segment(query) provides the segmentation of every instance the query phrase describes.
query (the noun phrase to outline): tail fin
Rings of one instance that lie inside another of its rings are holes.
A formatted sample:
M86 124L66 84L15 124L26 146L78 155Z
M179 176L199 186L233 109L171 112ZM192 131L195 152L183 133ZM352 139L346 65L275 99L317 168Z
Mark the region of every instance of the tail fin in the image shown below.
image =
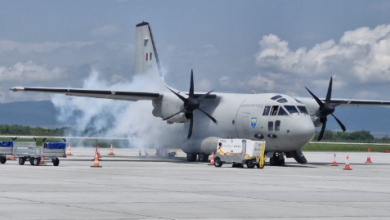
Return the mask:
M135 63L135 74L155 73L156 75L158 74L162 79L163 77L155 44L150 26L148 22L143 22L136 25L136 40Z

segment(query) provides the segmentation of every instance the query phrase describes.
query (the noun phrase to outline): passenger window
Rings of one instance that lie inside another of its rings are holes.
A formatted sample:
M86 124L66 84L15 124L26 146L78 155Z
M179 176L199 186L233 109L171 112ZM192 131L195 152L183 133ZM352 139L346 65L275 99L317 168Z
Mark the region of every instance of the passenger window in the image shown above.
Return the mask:
M277 115L277 111L278 113L279 106L272 106L271 115Z
M301 113L308 114L307 108L304 106L297 106Z
M290 114L296 113L300 114L299 113L296 107L294 106L288 106L286 105L284 106Z
M270 121L268 123L268 131L273 131L273 123L274 122Z
M270 110L270 106L265 106L263 113L264 116L268 116Z
M275 123L275 131L279 131L280 129L280 127L281 121L277 120Z
M288 115L288 113L283 109L285 108L280 107L278 114L279 115Z

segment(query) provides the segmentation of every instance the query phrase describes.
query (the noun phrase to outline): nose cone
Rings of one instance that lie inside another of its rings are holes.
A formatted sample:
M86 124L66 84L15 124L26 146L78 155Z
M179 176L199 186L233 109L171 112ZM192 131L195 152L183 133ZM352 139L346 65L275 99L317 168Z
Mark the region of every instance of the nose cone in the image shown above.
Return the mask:
M296 144L303 147L305 145L310 142L313 138L315 134L315 128L309 116L305 115L301 117L297 118L295 122L293 123L289 133L290 140L291 140Z

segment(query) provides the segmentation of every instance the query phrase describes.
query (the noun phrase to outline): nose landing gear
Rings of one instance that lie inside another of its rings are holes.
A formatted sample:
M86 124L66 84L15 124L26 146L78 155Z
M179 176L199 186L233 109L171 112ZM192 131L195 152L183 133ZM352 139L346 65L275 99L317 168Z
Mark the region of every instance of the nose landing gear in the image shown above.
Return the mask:
M284 166L285 164L284 154L281 152L275 152L271 158L270 159L270 165L273 166Z

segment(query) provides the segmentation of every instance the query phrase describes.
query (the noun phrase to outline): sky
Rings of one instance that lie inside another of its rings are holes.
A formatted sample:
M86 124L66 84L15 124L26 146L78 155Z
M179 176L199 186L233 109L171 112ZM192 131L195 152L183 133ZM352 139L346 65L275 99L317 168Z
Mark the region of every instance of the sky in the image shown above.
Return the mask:
M93 71L98 71L100 80L110 84L131 82L134 75L135 25L143 21L150 22L166 82L179 90L188 90L190 71L194 69L195 87L198 91L236 92L245 93L268 91L308 97L305 85L319 97L325 97L330 76L334 78L333 97L344 98L389 100L390 86L390 2L386 1L237 1L169 1L81 0L54 1L0 0L0 103L30 100L50 100L49 94L12 93L8 89L14 86L29 86L80 87Z

